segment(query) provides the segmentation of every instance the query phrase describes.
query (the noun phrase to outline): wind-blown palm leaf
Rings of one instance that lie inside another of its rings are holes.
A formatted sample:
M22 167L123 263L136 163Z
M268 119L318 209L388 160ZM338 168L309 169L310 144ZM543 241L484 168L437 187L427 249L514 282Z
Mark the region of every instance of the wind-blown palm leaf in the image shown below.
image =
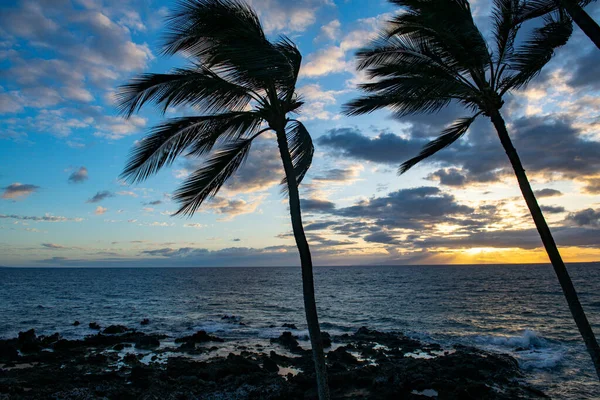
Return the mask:
M198 66L193 69L177 69L169 74L144 74L134 79L129 83L120 87L116 96L119 110L128 117L138 110L145 104L149 102L159 105L163 113L171 106L175 106L183 104L196 108L205 113L239 110L247 106L252 99L247 89L232 83L228 82L209 70Z
M554 53L556 48L566 44L572 33L572 22L568 17L562 16L559 20L555 20L549 17L546 18L545 25L534 30L530 38L508 57L508 64L511 69L517 73L505 80L500 90L501 94L512 88L519 88L526 84L538 74L541 70L550 60Z
M180 52L192 55L198 62L231 81L252 89L259 90L264 88L264 83L281 74L289 74L289 64L285 56L271 43L266 38L256 14L244 3L232 0L189 0L180 2L175 12L168 21L167 27L168 31L162 53L170 55Z
M521 0L494 0L495 7L492 12L493 32L496 44L496 48L497 52L495 61L498 66L503 63L506 55L511 54L514 48L514 43L521 21L518 19L521 14Z
M220 150L216 152L177 189L173 196L174 200L182 205L175 215L181 214L191 216L195 213L199 206L207 199L215 196L224 183L233 175L246 159L249 152L252 141L254 137L247 139L243 139L227 144Z
M358 115L371 112L388 106L399 117L417 113L437 111L446 106L454 99L458 99L463 97L465 90L463 86L451 80L434 79L426 76L402 77L392 77L388 79L382 79L378 81L359 85L365 92L373 94L364 96L350 102L343 106L343 110L349 115Z
M473 21L468 1L462 0L439 2L416 0L392 0L391 2L406 8L406 12L401 13L393 18L387 32L389 36L397 35L414 38L415 40L428 43L445 62L455 68L474 73L483 74L481 59L485 59L488 55L486 43Z
M419 155L403 163L399 169L399 174L403 174L415 165L421 161L432 156L439 151L445 148L453 143L465 134L472 123L480 114L477 114L468 118L462 118L457 120L440 134L440 136L426 145L420 153Z
M299 185L311 166L314 152L314 147L312 139L309 133L303 124L298 121L293 121L290 128L287 131L287 138L290 154L294 168L297 185ZM287 178L284 178L281 183L284 191L287 191Z
M273 45L285 58L289 64L289 68L280 68L280 73L277 77L278 83L283 91L287 101L291 100L291 98L294 92L299 73L302 60L301 54L296 46L289 38L283 36Z
M251 134L260 125L260 121L255 114L247 112L237 112L212 116L187 117L172 119L154 128L149 135L145 137L133 151L121 177L131 182L139 182L158 172L163 166L172 164L178 156L188 149L190 154L197 156L201 155L210 150L218 140L226 140L237 139L246 133Z

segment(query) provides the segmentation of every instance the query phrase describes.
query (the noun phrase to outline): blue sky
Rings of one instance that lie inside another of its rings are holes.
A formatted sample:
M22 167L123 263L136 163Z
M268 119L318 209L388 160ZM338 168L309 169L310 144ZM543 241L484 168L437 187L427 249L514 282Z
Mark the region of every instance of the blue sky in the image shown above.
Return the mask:
M267 137L256 144L246 165L218 195L190 219L169 216L177 209L169 196L198 163L184 158L141 185L127 186L118 179L132 147L162 116L150 107L127 121L117 115L113 98L116 87L140 72L163 72L186 61L180 58L166 59L159 55L160 33L171 2L152 1L40 0L7 2L0 8L0 265L22 266L183 265L296 265L298 261L290 231L286 200L278 186L283 174L273 137ZM379 26L396 10L384 1L282 0L251 1L270 37L285 34L294 40L304 56L298 90L306 101L301 117L316 141L315 161L301 189L308 235L318 265L433 263L543 262L547 261L504 154L488 121L481 118L471 129L466 139L400 178L395 169L455 117L465 116L455 105L437 114L395 120L386 112L351 118L340 115L340 105L358 95L354 86L364 78L354 68L353 53L375 35ZM600 260L600 134L600 82L596 78L600 54L577 29L574 36L527 89L511 95L502 111L566 260L574 261ZM471 2L478 25L487 34L490 1ZM598 20L600 8L592 4L588 11ZM172 117L188 111L172 109L165 116Z

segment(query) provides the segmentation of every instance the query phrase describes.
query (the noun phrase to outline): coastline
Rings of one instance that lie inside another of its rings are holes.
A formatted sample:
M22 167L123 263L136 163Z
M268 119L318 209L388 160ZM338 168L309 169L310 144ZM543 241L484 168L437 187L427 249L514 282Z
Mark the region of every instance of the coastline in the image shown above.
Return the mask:
M145 333L120 325L112 325L80 340L65 340L58 334L37 337L34 331L21 332L17 338L0 341L0 399L60 398L65 399L133 398L224 399L310 399L316 396L311 355L291 332L285 332L278 338L271 339L269 343L240 343L210 335L203 331L177 338L157 334ZM398 332L380 332L361 327L355 333L329 337L332 343L326 343L330 384L333 398L358 399L364 398L377 399L401 398L412 399L442 398L451 399L531 399L548 398L542 392L524 383L517 361L509 356L460 345L447 348L409 338Z

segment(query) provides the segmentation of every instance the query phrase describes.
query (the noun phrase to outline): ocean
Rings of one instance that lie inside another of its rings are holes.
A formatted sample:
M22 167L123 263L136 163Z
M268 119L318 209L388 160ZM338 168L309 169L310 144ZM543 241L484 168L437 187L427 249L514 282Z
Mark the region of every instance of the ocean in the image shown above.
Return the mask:
M457 343L510 354L518 360L529 382L556 399L600 399L600 388L591 361L571 316L557 280L550 265L487 265L483 266L389 266L315 267L317 299L322 329L333 334L352 332L361 326L384 331L400 331L421 340L437 342L447 346ZM122 324L144 331L179 336L201 329L225 338L241 340L263 340L277 336L287 328L280 328L283 323L297 324L297 335L306 335L299 267L264 268L0 268L0 338L14 337L20 331L34 328L38 334L62 333L68 339L96 333L86 326L93 320L103 326ZM596 333L600 337L600 263L581 263L568 266L583 305ZM143 318L151 319L148 326L139 326ZM75 320L82 321L80 326L72 326Z

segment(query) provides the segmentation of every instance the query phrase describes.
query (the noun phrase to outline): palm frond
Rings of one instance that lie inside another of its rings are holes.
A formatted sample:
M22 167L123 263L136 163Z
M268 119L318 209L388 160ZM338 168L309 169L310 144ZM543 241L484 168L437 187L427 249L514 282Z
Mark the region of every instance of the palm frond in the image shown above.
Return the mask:
M521 11L518 18L520 22L522 22L536 18L541 17L556 10L557 8L557 2L554 0L525 0L522 6Z
M284 97L287 101L291 100L295 90L295 86L298 78L302 60L302 56L296 45L288 38L283 36L273 45L285 58L288 64L287 67L283 65L279 68L279 73L276 77L278 84L284 93Z
M206 68L199 67L192 69L177 69L169 74L144 74L134 79L129 83L120 87L116 96L119 111L127 117L139 110L144 104L150 102L159 106L163 113L171 106L184 105L196 108L205 113L241 110L248 105L252 98L247 89L225 80Z
M314 147L312 139L309 133L303 124L298 121L292 121L289 128L286 133L290 154L294 168L296 184L299 185L311 166L314 152ZM284 177L281 183L285 192L287 189L287 177Z
M207 199L215 196L226 181L233 175L246 159L249 152L252 141L254 137L246 139L241 139L235 142L227 144L213 155L180 186L174 194L174 200L182 205L175 215L181 214L191 216L195 213L199 206Z
M496 48L497 52L495 61L498 66L502 64L506 55L512 53L515 39L517 35L521 21L522 13L521 9L522 7L521 0L494 0L494 7L492 13L493 33L496 44Z
M470 74L475 78L482 76L489 57L487 46L483 37L473 21L469 4L467 0L440 1L430 0L392 0L391 2L404 8L404 11L393 18L387 29L387 37L398 36L409 37L419 43L426 43L441 57L454 68Z
M445 148L453 143L465 134L472 123L481 114L480 113L468 118L461 118L457 120L440 134L440 136L426 145L420 153L419 155L403 163L399 169L399 174L403 174L419 162L427 158L432 156L439 151Z
M256 13L244 2L232 0L180 0L175 11L167 20L167 33L162 53L169 55L180 53L192 56L201 64L230 81L252 89L264 89L264 83L281 75L283 69L289 69L289 65L284 55L273 45L266 38Z
M529 39L527 40L507 58L507 63L509 67L514 74L503 81L500 88L500 95L511 89L517 89L525 85L532 79L539 74L542 68L549 62L557 48L566 44L573 31L572 22L568 17L562 15L557 21L551 17L546 17L544 26L534 29Z
M373 82L359 85L361 89L369 94L351 101L343 106L343 112L349 115L360 115L384 108L389 108L399 117L419 113L431 113L437 111L446 106L453 100L467 100L473 93L467 88L453 80L424 75L422 76L393 76Z
M260 119L251 112L236 112L211 116L187 117L172 119L155 127L148 136L141 140L138 146L134 148L121 177L130 182L139 182L158 172L164 166L169 166L185 151L189 149L189 153L197 156L211 150L218 140L237 140L245 133L252 133L260 124Z

